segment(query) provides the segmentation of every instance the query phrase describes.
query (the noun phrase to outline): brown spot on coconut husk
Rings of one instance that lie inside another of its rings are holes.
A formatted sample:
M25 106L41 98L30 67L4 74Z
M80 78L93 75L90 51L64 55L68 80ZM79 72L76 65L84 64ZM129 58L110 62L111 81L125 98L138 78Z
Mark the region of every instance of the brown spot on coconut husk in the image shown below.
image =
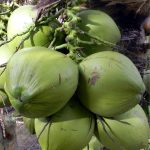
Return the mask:
M89 84L91 85L95 85L97 81L100 77L99 73L96 71L96 69L94 69L94 70L91 74L91 76L88 81Z

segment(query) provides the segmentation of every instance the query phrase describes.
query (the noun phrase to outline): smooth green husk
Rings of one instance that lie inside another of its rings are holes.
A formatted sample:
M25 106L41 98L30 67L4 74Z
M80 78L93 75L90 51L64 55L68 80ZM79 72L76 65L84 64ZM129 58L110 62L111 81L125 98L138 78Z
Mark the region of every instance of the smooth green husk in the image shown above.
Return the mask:
M65 107L48 119L35 119L35 126L36 134L42 150L80 150L86 146L90 140L93 134L95 125L95 120L92 114L81 105L77 100L78 99L76 99L69 101L69 102Z
M35 134L35 124L34 123L35 119L33 118L31 118L23 117L23 121L25 126L31 134Z
M138 150L145 149L148 145L148 140L150 131L148 121L146 116L141 106L140 105L136 105L135 107L128 111L124 113L113 118L102 118L105 120L101 121L98 118L97 121L97 128L98 138L103 145L104 145L111 150ZM103 121L103 126L102 124Z
M23 5L25 6L21 6L14 11L11 15L8 22L7 31L8 40L9 40L15 36L18 35L30 30L28 29L35 25L35 21L38 13L38 11L35 6L31 5ZM27 38L21 47L22 48L34 46L43 46L48 47L48 46L53 38L54 29L59 26L59 23L55 20L46 25L43 25L37 28L36 29L36 30L30 33L29 32L21 36L16 37L13 41L9 43L9 47L13 49L16 49L19 45L22 40L29 34L30 34L29 38Z
M26 117L45 117L50 115L56 112L64 106L72 96L77 88L78 80L78 67L76 63L68 57L60 52L54 51L44 47L32 47L28 48L22 49L13 55L7 66L6 73L6 80L5 89L9 97L12 104L17 111L21 114Z
M94 113L95 113L102 116L111 117L122 113L128 110L138 104L145 90L145 86L139 72L138 71L134 64L125 56L117 52L109 51L103 51L105 52L101 52L93 54L84 59L79 65L80 79L79 78L78 90L78 94L81 101L86 107Z
M86 9L88 10L84 10L77 14L81 19L78 23L78 25L79 29L80 29L88 34L93 37L96 37L103 41L109 42L115 45L120 39L121 36L120 33L119 29L114 21L109 15L102 11L98 10L90 10ZM110 46L109 44L105 44L101 42L101 45L96 45L98 44L94 43L91 45L87 44L79 43L79 46L82 47L82 51L85 55L89 55L94 53L96 52L108 50L112 50L112 45ZM78 37L79 39L85 41L90 42L92 41L90 37L89 38L86 34L82 34L78 33Z
M12 55L13 55L14 51L9 48L8 45L9 44L6 44L0 47L0 65L3 65L8 62ZM0 67L0 89L4 89L4 85L6 78L4 69L6 68L4 67ZM0 41L0 45L2 42L4 41Z

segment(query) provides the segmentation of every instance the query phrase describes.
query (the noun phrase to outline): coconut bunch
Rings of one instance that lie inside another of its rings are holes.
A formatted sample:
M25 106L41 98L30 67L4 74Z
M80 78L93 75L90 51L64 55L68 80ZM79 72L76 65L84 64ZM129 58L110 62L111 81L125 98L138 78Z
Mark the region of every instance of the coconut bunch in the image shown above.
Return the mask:
M36 134L37 138L42 150L81 150L87 146L94 134L103 145L111 150L116 150L119 146L119 150L135 150L144 149L148 146L149 130L148 120L141 106L138 105L141 101L146 90L148 90L138 70L132 61L128 57L118 52L116 44L120 41L121 35L120 31L116 23L111 16L101 10L85 9L84 10L77 7L65 7L65 11L58 15L51 13L47 16L39 15L37 20L38 10L36 6L29 5L17 8L12 14L9 19L7 29L8 51L14 52L10 56L5 64L0 65L4 67L1 73L4 77L0 76L2 81L1 88L7 95L11 104L17 113L24 117L24 121L26 125L25 119L30 119L26 126L32 134ZM63 17L60 23L57 18L60 15Z

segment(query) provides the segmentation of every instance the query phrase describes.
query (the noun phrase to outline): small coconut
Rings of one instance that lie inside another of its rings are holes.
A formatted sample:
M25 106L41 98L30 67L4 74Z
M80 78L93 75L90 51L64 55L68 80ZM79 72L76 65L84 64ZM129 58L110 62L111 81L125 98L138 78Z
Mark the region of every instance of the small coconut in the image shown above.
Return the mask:
M102 144L111 150L137 150L146 149L146 148L148 145L148 140L150 133L150 131L148 121L146 116L141 106L140 105L136 105L135 107L124 113L113 118L103 118L103 119L98 117L97 122L97 132L98 138Z
M45 119L35 119L35 129L38 140L42 149L45 150L80 150L86 146L89 142L93 134L95 125L95 120L92 114L81 105L77 100L78 99L73 99L62 109L58 112L49 118Z
M139 103L145 90L145 86L140 74L136 67L129 58L128 58L124 55L117 52L109 51L104 51L102 52L96 53L89 56L82 61L79 65L79 75L78 94L81 101L88 109L94 113L95 113L102 116L111 117L122 113L130 109Z

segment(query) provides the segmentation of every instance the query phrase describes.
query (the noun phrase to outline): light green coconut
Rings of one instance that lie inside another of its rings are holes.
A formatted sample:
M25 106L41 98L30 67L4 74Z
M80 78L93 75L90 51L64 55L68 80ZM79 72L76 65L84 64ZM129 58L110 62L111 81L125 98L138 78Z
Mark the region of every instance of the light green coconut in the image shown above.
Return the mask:
M6 64L9 60L13 54L15 52L13 50L9 49L8 44L4 44L4 45L0 47L0 65L6 65ZM5 67L0 67L0 89L4 89L4 84L6 79L5 72ZM0 44L3 42L5 41L0 41Z
M88 109L94 113L102 116L111 117L122 113L130 109L140 102L142 96L145 90L145 86L140 74L134 64L125 56L117 52L109 51L104 51L102 52L96 53L91 55L86 58L79 64L79 68L80 76L78 87L78 94L81 101Z
M5 89L9 97L12 104L17 111L21 114L26 117L32 118L37 117L45 117L53 114L63 107L69 100L73 95L77 87L78 81L78 67L76 63L71 59L65 55L59 52L55 51L51 51L50 49L43 47L32 47L30 48L26 48L19 51L12 57L7 66L6 73L6 80Z
M150 130L147 118L141 106L140 105L136 105L135 107L128 111L111 119L107 118L103 118L103 120L97 119L97 129L98 136L97 136L101 143L109 149L112 150L145 150L148 145L148 141L150 133Z
M45 119L35 119L35 129L38 140L42 150L82 150L89 142L93 134L95 125L95 121L93 115L87 110L77 101L76 100L78 99L73 99L75 100L72 100L62 109L51 117L44 120Z
M83 41L90 42L94 40L90 37L95 37L101 41L98 41L102 44L98 44L94 43L90 45L88 44L79 42L78 44L79 44L78 46L82 48L81 50L84 55L86 56L94 53L97 52L108 50L112 50L113 48L112 44L113 44L115 45L120 39L121 36L120 33L119 29L114 21L109 15L102 11L98 10L90 10L86 9L88 10L84 10L78 13L78 18L79 16L81 20L79 21L77 25L81 31L86 32L86 34L82 34L78 33L78 38ZM112 43L111 44L107 44L110 43Z
M7 31L8 41L17 35L19 35L21 36L17 36L10 44L9 42L9 47L12 49L17 49L20 43L29 33L30 32L26 32L33 26L35 26L35 21L38 14L38 9L36 9L36 7L32 5L24 5L22 6L21 6L15 10L14 11L11 15L8 21ZM54 29L59 26L59 23L55 20L53 21L52 21L48 24L43 25L37 28L32 32L31 32L29 37L26 39L21 47L21 48L35 46L43 46L48 47L53 38ZM27 34L24 34L25 32Z

